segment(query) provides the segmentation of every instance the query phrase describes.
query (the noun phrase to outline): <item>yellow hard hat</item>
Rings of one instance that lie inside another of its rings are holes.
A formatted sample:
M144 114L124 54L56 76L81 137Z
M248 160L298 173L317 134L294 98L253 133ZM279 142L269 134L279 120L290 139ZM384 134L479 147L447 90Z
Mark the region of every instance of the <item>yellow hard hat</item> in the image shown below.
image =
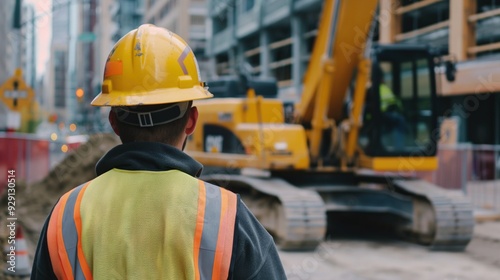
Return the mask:
M193 52L184 40L176 34L166 29L149 24L144 24L128 33L116 43L108 57L105 67L101 93L94 98L90 105L97 106L129 106L163 104L209 98L214 97L199 79L199 68Z

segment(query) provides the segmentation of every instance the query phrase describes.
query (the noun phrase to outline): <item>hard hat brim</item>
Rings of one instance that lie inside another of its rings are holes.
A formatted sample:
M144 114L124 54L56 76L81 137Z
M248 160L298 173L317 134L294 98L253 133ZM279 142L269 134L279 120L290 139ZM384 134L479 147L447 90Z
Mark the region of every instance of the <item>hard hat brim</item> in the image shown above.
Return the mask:
M174 88L143 92L138 92L135 94L131 94L128 92L111 91L110 93L99 93L90 104L93 106L127 106L150 105L173 103L187 101L211 98L214 95L202 86L195 86L192 88L182 89ZM176 91L178 94L168 94Z

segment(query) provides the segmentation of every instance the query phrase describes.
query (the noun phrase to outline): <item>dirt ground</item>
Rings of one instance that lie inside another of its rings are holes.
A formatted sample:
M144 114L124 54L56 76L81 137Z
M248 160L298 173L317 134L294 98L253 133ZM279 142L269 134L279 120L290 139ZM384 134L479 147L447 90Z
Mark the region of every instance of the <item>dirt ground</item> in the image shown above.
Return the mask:
M422 246L400 241L382 240L339 240L324 242L313 252L279 252L289 280L304 280L309 279L320 280L335 279L358 280L387 280L398 279L413 280L432 280L436 279L443 280L500 280L500 243L474 239L469 245L465 252L433 252Z

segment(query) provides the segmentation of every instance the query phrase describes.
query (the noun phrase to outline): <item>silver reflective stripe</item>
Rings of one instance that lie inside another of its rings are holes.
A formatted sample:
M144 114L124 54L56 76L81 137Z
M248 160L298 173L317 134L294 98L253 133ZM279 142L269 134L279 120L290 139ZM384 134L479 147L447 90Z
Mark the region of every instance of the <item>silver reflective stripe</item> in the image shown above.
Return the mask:
M211 184L205 182L206 198L204 217L204 222L200 247L198 264L200 271L200 279L212 279L213 266L214 262L219 231L221 208L221 192L220 188Z
M182 53L181 54L178 59L178 62L182 70L184 75L188 75L189 74L188 72L185 64L184 61L190 52L191 50L189 46L186 46Z
M78 259L78 253L77 249L78 241L78 235L74 218L74 213L76 201L79 194L85 184L82 184L73 191L71 193L67 201L64 209L62 227L63 239L65 248L73 271L73 275L75 280L84 280L85 278L81 268L80 263Z

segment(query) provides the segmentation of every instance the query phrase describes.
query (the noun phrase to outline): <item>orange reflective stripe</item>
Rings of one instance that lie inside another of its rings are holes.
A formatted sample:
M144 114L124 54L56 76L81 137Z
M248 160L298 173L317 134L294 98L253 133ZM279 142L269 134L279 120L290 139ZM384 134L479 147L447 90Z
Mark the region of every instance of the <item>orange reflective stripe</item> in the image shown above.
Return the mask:
M77 198L75 206L74 217L78 238L77 250L79 263L86 280L92 280L93 278L92 273L86 260L84 254L82 244L82 225L80 211L80 206L83 195L90 182L88 182L80 191Z
M237 196L231 192L206 182L199 181L198 190L198 209L194 241L194 253L195 279L199 280L212 279L227 279L229 273L233 244L234 231L237 205Z
M221 263L221 279L227 279L229 271L232 254L233 243L235 222L237 209L237 197L235 194L225 190L223 190L223 193L226 193L228 201L227 204L227 211L223 221L222 220L220 232L225 234L225 246L222 247L223 251L223 257Z
M61 262L59 258L57 240L57 235L59 232L57 229L57 223L61 205L60 203L57 203L53 210L50 219L49 217L49 222L47 232L47 242L49 250L50 261L51 261L54 273L58 279L64 279L65 277L64 270Z
M59 208L57 212L57 216L51 216L51 237L55 238L55 242L52 247L53 249L55 244L55 250L50 250L54 253L58 255L54 257L54 263L62 269L62 274L60 270L58 274L55 275L60 279L73 279L73 273L71 264L65 248L64 240L61 229L63 222L64 210L67 201L72 191L71 191L62 196L58 204ZM52 224L52 218L55 218L55 222ZM51 261L53 261L52 258L51 256Z
M220 274L222 269L221 265L222 261L222 255L224 251L223 249L225 241L225 232L221 230L223 230L222 225L227 209L227 197L226 192L221 189L221 210L219 220L219 229L217 238L216 249L214 259L212 279L217 280L221 279Z
M83 253L81 241L81 225L80 206L84 191L89 183L76 188L64 194L56 205L49 220L47 232L47 239L50 259L52 264L55 275L59 279L92 279L92 274L86 261Z
M65 248L63 232L58 229L61 229L63 223L64 211L66 204L71 192L67 192L61 199L61 209L59 213L57 224L57 237L58 251L60 258L61 263L67 278L65 279L73 279L73 272L71 264L69 260L69 257Z
M197 214L195 231L194 240L194 257L195 275L195 279L198 280L200 279L199 262L199 254L201 241L203 230L205 210L206 200L206 192L205 187L203 181L199 181L198 188L198 210Z
M123 66L122 61L108 61L107 63L106 61L105 69L104 78L108 78L109 76L120 75L123 73Z
M234 231L234 227L236 212L236 195L226 190L221 189L221 210L218 236L213 269L212 279L216 280L221 279L227 279L230 266L230 262L232 253Z

